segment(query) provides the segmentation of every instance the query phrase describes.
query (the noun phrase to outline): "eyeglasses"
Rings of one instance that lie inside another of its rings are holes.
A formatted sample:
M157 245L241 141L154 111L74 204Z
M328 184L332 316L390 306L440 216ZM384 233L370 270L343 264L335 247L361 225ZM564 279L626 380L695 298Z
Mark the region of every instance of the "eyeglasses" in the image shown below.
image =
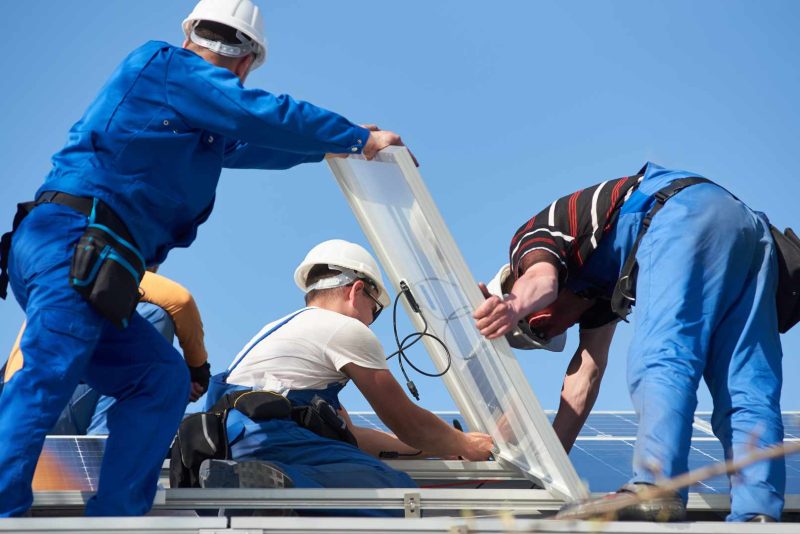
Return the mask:
M384 307L366 288L367 286L373 289L378 292L377 286L370 280L366 279L361 279L365 282L365 286L364 293L375 303L375 307L373 310L373 322L378 318L382 311Z

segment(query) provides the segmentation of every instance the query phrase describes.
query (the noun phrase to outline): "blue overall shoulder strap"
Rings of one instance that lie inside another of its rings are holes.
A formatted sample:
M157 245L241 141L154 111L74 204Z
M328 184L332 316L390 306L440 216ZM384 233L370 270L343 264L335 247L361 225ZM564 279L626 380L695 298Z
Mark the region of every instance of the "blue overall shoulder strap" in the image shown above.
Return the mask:
M636 254L642 239L647 232L653 218L664 206L667 201L682 190L693 185L703 183L713 183L712 181L702 177L689 177L674 180L666 186L655 193L655 204L645 216L640 229L622 268L610 302L612 311L625 321L635 303L636 287L636 280L638 272L638 265L636 259Z
M213 375L210 380L205 402L205 411L209 410L224 395L229 392L240 389L248 389L241 386L226 383L231 373L251 350L266 338L301 313L312 308L307 307L299 310L279 320L269 329L264 333L253 340L240 354L224 372Z

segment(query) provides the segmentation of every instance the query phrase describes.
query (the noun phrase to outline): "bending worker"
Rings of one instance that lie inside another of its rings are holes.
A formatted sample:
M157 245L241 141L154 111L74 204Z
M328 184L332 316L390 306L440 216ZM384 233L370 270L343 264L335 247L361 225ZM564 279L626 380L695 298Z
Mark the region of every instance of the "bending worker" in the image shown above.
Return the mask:
M374 258L360 245L341 240L329 240L314 247L295 271L295 282L305 294L306 307L265 326L236 357L225 375L225 384L219 391L249 388L270 390L284 394L295 407L323 401L339 413L355 439L348 442L320 436L286 417L253 422L237 410L229 412L227 423L232 459L237 460L266 460L272 465L255 462L237 463L214 459L200 471L200 480L207 486L245 487L239 474L248 473L249 481L261 480L260 486L275 486L274 481L287 481L298 487L416 487L415 483L404 473L394 470L376 458L383 456L407 458L459 456L469 460L486 460L492 447L491 437L481 433L462 433L411 401L388 369L384 352L379 341L368 327L390 301ZM373 429L354 426L338 398L338 393L352 379L380 418L396 436ZM213 404L220 395L215 393L214 377L207 401Z
M523 317L546 337L556 335L578 320L581 324L581 345L567 372L559 415L562 441L569 448L590 410L598 390L616 320L614 311L626 315L626 305L635 297L637 321L628 357L628 385L639 424L635 447L632 483L621 491L636 491L645 485L686 472L698 384L704 377L714 401L712 427L728 458L741 459L751 446L765 447L782 442L783 432L779 403L781 387L781 349L776 308L777 267L775 247L765 215L754 212L722 188L685 171L667 170L649 162L638 175L610 180L559 199L520 227L510 244L510 262L513 285L504 297L490 296L474 313L480 333L491 339L507 334ZM783 458L750 465L731 480L731 521L780 519L785 482ZM683 518L687 493L625 509L620 517L636 519Z
M0 416L0 467L0 516L19 516L32 505L31 478L45 437L81 379L102 394L116 397L119 402L108 418L109 431L98 491L85 506L87 515L134 515L146 513L152 505L162 460L184 412L184 402L189 394L189 374L181 357L135 310L139 284L146 265L161 264L171 249L192 244L199 226L211 215L221 168L285 169L303 163L321 161L326 153L373 155L384 146L401 143L397 134L360 127L339 115L293 98L242 87L250 71L264 63L267 52L259 10L250 0L201 0L182 25L186 36L182 49L163 42L147 42L124 59L80 120L72 127L66 146L53 157L53 167L33 202L20 205L13 235L4 235L0 266L7 266L12 288L27 317L27 327L20 343L26 363L3 388ZM5 294L5 272L0 279L0 296ZM136 351L143 343L152 348L144 353Z
M177 337L190 373L191 387L188 401L195 402L207 391L210 374L207 353L205 346L203 325L197 305L191 293L181 285L155 272L155 267L144 273L139 289L141 297L136 311L159 332L169 344ZM101 394L86 384L79 384L54 426L48 433L52 435L108 435L107 415L116 401L114 397ZM4 368L3 383L8 382L23 365L24 360L19 341L24 331L24 324ZM138 347L141 352L149 350L147 346Z

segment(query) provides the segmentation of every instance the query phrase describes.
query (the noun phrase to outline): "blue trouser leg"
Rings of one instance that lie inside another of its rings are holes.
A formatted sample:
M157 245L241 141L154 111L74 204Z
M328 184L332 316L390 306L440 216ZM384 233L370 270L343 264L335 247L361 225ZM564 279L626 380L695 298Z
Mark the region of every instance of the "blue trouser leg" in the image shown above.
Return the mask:
M26 312L27 324L20 346L24 356L24 365L5 386L0 401L0 431L3 441L0 454L0 516L16 516L25 512L32 503L31 479L47 432L53 425L72 394L94 349L101 332L103 320L68 284L68 272L71 259L71 245L81 236L87 219L76 212L51 205L44 205L35 209L21 225L14 236L9 266L10 282L16 298Z
M321 437L287 420L275 420L262 423L253 423L243 417L245 422L243 431L234 431L242 436L233 440L231 449L233 458L237 460L260 460L272 462L291 477L296 487L317 488L410 488L417 487L416 483L406 474L391 468L386 464L349 444ZM364 510L354 511L349 515L397 515L392 512ZM229 438L232 429L238 422L229 418Z
M686 472L697 386L705 372L715 404L715 424L724 446L730 449L731 438L725 437L726 427L734 442L733 456L737 456L736 442L753 430L752 419L761 419L770 427L762 435L761 445L782 440L779 409L781 349L777 334L774 299L775 279L774 254L766 226L754 213L720 189L711 185L697 185L674 197L655 218L638 251L639 272L637 284L636 327L627 363L629 387L640 424L634 456L634 482L656 482L659 477L671 477ZM779 518L784 484L782 461L751 473L743 487L733 486L731 519L747 518L748 514L763 513Z
M781 358L782 351L778 332L775 302L775 279L772 268L774 247L765 222L761 242L757 248L768 253L754 256L754 266L761 265L745 285L737 300L715 332L704 377L715 400L711 426L724 447L726 458L739 460L748 455L753 446L763 448L783 441L783 426L779 407L782 377ZM781 516L785 483L785 463L783 457L769 462L760 462L747 467L739 474L731 477L731 513L727 520L738 521L745 520L757 514L765 514L777 519Z
M148 322L154 327L159 334L171 344L174 338L174 324L168 312L156 305L151 303L143 302L137 306L137 312ZM97 401L93 415L86 431L86 435L107 435L109 431L107 419L109 410L116 403L116 399L111 396L101 395ZM156 350L155 346L152 350Z
M111 332L112 327L103 319L69 286L68 277L73 245L83 232L87 222L85 216L62 206L46 204L36 208L20 226L13 239L9 273L14 294L26 313L28 325L20 343L25 363L4 388L0 402L0 432L4 443L0 453L0 516L15 516L24 513L32 502L31 481L46 433L53 425L80 379L84 377L102 393L115 395L121 399L109 422L114 437L110 438L104 459L99 491L86 508L89 514L124 515L146 512L151 505L156 486L157 472L183 410L183 403L188 395L188 373L176 350L168 353L164 344L150 356L145 350L135 355L123 346L122 339L127 343L156 338L155 330L142 329ZM179 398L178 409L166 408L165 403ZM110 360L117 360L117 366L102 368ZM144 321L137 316L131 321L140 324ZM167 428L153 428L158 422ZM158 452L143 452L150 447ZM127 490L123 497L119 488Z
M179 354L154 327L138 314L134 314L127 329L119 330L107 323L86 372L86 382L103 395L114 397L117 401L108 409L107 421L109 436L106 446L97 493L87 505L87 515L139 515L149 510L155 493L161 465L176 429L183 415L189 391L189 378L187 366Z

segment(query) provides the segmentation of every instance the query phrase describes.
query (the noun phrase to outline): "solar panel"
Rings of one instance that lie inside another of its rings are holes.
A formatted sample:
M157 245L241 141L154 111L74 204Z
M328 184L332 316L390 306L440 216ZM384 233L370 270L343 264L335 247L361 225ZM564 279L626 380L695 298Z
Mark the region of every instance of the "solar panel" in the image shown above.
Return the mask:
M630 479L635 440L615 439L599 439L585 438L577 441L570 454L570 458L578 473L588 484L592 492L605 492L616 491ZM697 438L692 440L689 457L689 469L691 470L724 460L723 449L716 438ZM800 494L800 455L786 457L787 494ZM690 488L690 492L705 493L727 493L729 489L728 479L724 476L716 476Z
M499 449L497 456L538 480L547 488L568 498L582 498L586 494L505 339L487 341L475 328L471 313L483 300L477 285L424 184L407 150L401 147L388 147L369 162L362 157L334 158L327 160L342 190L395 290L400 292L402 280L408 285L425 317L426 325L418 313L403 299L408 317L420 331L424 328L446 342L452 357L452 365L443 378L454 401L471 426L491 433ZM448 353L430 338L422 338L427 350L440 372L447 366Z
M581 479L588 483L592 492L608 492L617 490L630 479L635 439L625 439L622 435L635 436L635 414L631 412L600 412L590 414L587 423L570 453L569 458ZM85 436L48 436L35 473L33 485L34 491L52 491L67 490L96 491L105 443L105 437ZM722 448L717 439L709 436L697 437L697 430L690 449L689 468L694 469L723 460ZM800 494L800 455L794 455L786 458L787 494ZM701 493L728 493L728 477L717 476L693 487L689 491ZM374 412L350 412L354 425L385 431L389 431ZM433 412L447 422L458 420L467 431L467 421L458 412L450 411ZM796 420L798 415L792 412L783 413L785 421ZM698 419L707 422L708 414L698 413ZM548 418L552 420L556 412L547 411ZM621 431L616 437L610 433L617 430Z
M54 491L67 490L96 491L105 444L105 437L75 436L48 436L45 440L44 447L37 464L33 481L33 491Z
M800 439L800 412L783 412L782 416L784 427L785 439Z
M800 440L800 412L792 411L786 411L781 414L784 427L784 440ZM713 437L713 433L711 429L711 412L697 412L695 415L695 419L699 424L707 427L707 434Z

